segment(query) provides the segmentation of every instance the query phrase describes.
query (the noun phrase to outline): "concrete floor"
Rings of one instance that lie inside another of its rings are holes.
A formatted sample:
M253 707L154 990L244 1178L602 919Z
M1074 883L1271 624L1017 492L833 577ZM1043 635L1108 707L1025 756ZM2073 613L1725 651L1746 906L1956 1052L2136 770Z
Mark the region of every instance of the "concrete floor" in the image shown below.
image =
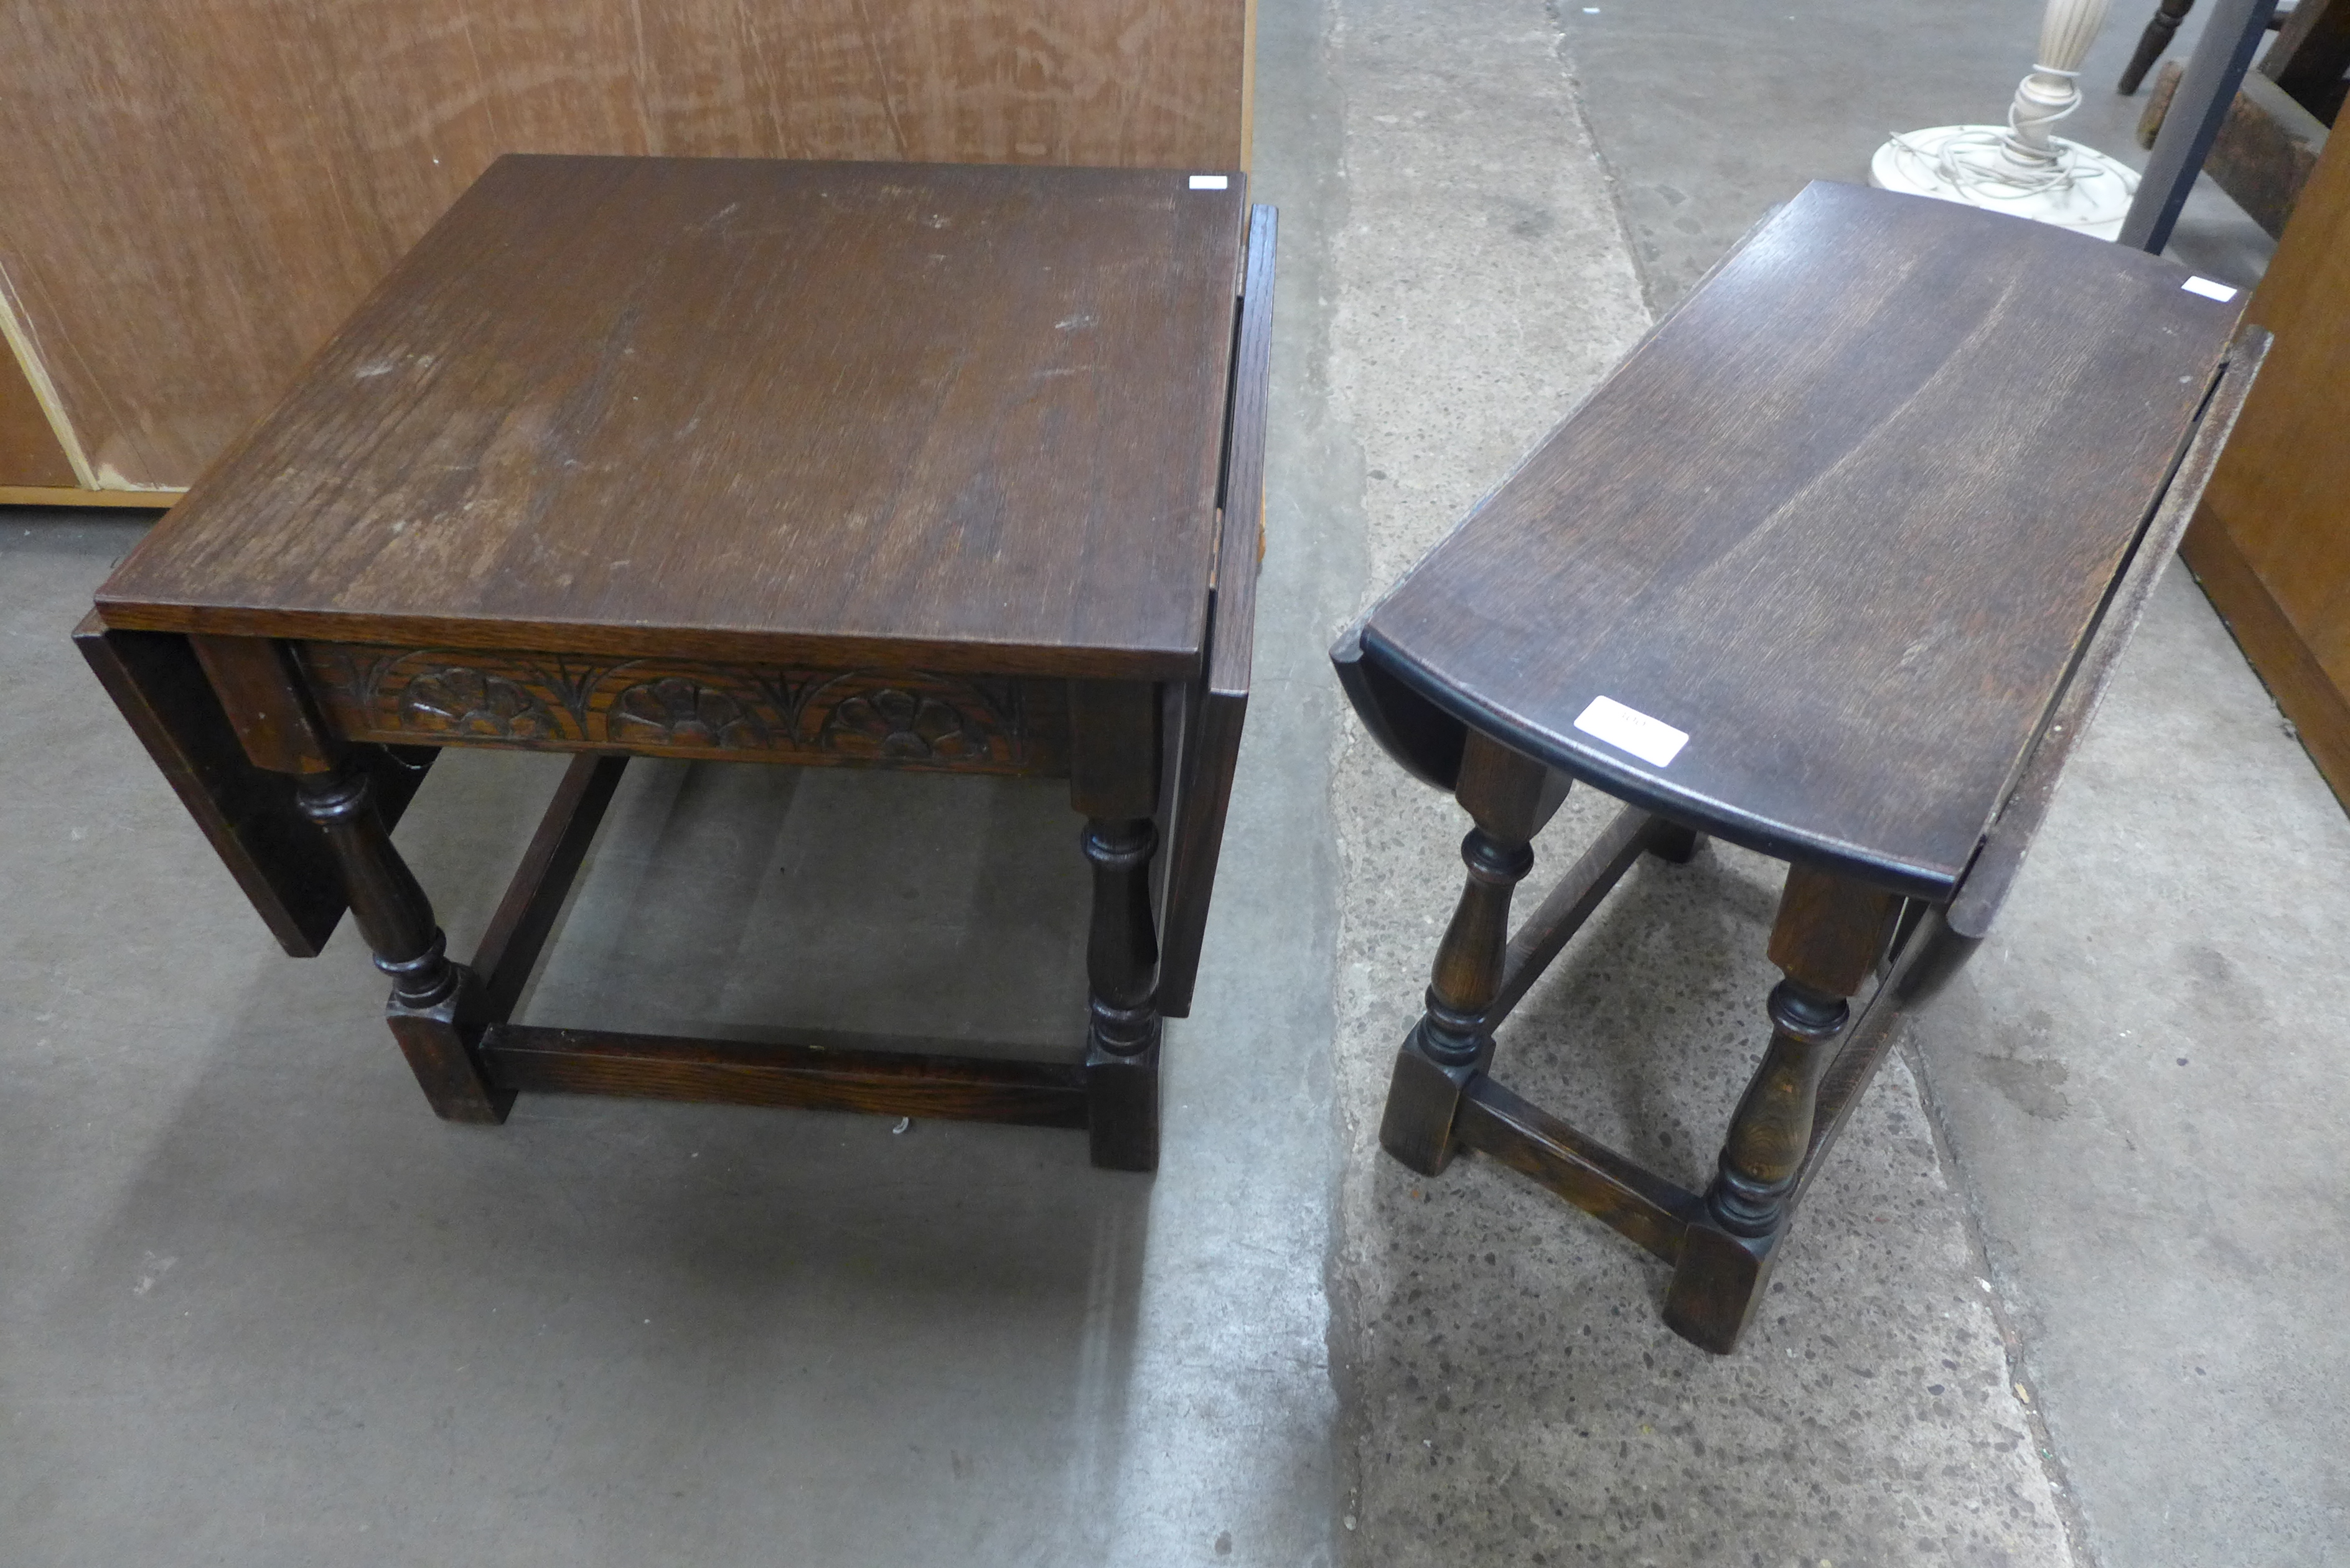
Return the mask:
M2350 827L2184 574L2168 582L1992 944L1886 1068L1817 1189L1744 1353L1706 1358L1657 1326L1658 1271L1603 1230L1478 1160L1422 1184L1372 1151L1377 1098L1457 881L1458 815L1354 732L1323 659L1332 631L1510 465L1755 216L1812 177L1855 178L1884 130L1995 115L2024 64L2037 8L2008 0L1774 13L1760 1L1262 0L1256 179L1284 216L1258 681L1196 1012L1170 1029L1167 1158L1155 1181L1092 1172L1068 1134L536 1096L496 1131L433 1121L374 1016L382 986L349 932L308 964L279 956L63 639L138 518L0 515L0 1565L363 1563L2317 1563L2350 1561L2350 1493L2334 1414L2349 1401L2341 1127ZM543 1019L744 1033L781 1016L1054 1040L1076 983L1073 825L1055 790L889 779L887 800L815 774L639 765L527 1010ZM1770 866L1714 849L1688 868L1643 867L1520 1012L1503 1044L1506 1077L1632 1151L1695 1180L1760 1038ZM399 836L465 951L555 776L547 760L466 753L438 767ZM2250 282L2266 247L2223 200L2203 197L2173 247L2215 275ZM2117 15L2092 63L2083 138L2123 152L2132 113L2102 93L2141 17ZM1554 864L1603 804L1578 796L1544 840Z

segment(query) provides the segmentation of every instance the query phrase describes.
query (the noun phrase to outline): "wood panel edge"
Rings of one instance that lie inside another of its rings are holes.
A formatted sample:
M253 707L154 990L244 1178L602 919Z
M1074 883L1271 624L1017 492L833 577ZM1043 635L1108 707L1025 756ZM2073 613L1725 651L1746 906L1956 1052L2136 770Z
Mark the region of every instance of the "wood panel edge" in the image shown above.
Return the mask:
M82 490L101 493L103 489L78 436L66 412L59 393L40 356L38 347L26 321L12 281L0 270L0 332L49 425L50 430Z
M1244 0L1243 21L1241 94L1238 166L1242 171L1253 173L1253 105L1257 69L1258 0Z
M0 504L47 507L168 509L184 495L184 490L127 490L0 484Z

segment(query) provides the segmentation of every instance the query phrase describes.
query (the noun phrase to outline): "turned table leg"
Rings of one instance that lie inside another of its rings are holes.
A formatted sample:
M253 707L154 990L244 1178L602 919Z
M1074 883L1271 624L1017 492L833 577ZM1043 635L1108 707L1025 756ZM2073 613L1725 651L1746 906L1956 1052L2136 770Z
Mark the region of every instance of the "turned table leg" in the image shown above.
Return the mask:
M481 1123L503 1122L515 1096L490 1085L468 1044L462 1015L476 986L469 971L449 959L428 898L390 840L376 808L370 777L354 767L304 777L296 794L302 814L323 830L338 864L355 921L377 964L394 982L386 1019L434 1110L445 1119Z
M434 1110L445 1119L487 1123L503 1122L515 1096L495 1090L484 1075L465 1037L479 986L468 971L449 960L427 898L390 840L361 753L331 735L317 719L288 647L259 638L195 636L189 641L250 760L258 767L295 776L297 810L325 833L353 919L395 989L386 1009L390 1024Z
M1725 1355L1734 1348L1762 1293L1811 1140L1822 1073L1850 1017L1847 1000L1867 981L1890 939L1903 902L1898 897L1812 867L1791 867L1768 950L1785 977L1771 992L1766 1007L1773 1030L1762 1061L1734 1113L1705 1201L1706 1216L1689 1230L1664 1308L1668 1324L1702 1347Z
M1087 950L1089 1004L1086 1062L1091 1158L1097 1168L1154 1171L1159 1161L1160 1018L1153 1003L1159 960L1149 871L1159 839L1152 815L1158 805L1160 753L1158 690L1149 683L1072 682L1072 805L1087 817L1080 843L1092 869L1093 889Z
M2178 28L2191 9L2195 0L2160 0L2155 16L2147 22L2117 83L2116 91L2124 96L2135 94L2147 72L2168 47Z
M1531 840L1559 799L1544 765L1471 730L1466 742L1454 794L1476 824L1461 846L1468 877L1438 952L1423 1014L1399 1051L1379 1134L1383 1148L1409 1168L1428 1176L1441 1172L1454 1151L1453 1125L1463 1088L1485 1063L1492 1037L1484 1017L1502 988L1512 891L1534 866Z

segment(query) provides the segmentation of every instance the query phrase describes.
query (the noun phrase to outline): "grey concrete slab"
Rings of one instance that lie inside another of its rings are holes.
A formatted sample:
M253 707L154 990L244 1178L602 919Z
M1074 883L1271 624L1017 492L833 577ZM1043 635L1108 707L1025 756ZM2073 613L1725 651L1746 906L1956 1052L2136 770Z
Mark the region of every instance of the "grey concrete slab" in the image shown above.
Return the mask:
M1806 1210L1743 1354L1716 1360L1670 1335L1657 1319L1662 1272L1620 1238L1488 1161L1465 1158L1432 1183L1411 1176L1377 1149L1377 1118L1394 1048L1409 1024L1460 880L1458 808L1409 778L1357 733L1336 775L1337 820L1347 855L1339 975L1338 1087L1350 1147L1334 1297L1346 1326L1357 1560L1367 1563L2066 1563L2068 1547L1970 1243L1962 1199L1941 1169L1913 1082L1898 1062L1883 1073ZM1417 557L1595 382L1648 323L1631 255L1556 54L1557 28L1537 0L1429 5L1404 0L1351 0L1336 13L1329 68L1344 91L1348 211L1339 242L1332 391L1361 450L1374 592ZM1640 869L1505 1029L1496 1074L1531 1097L1691 1185L1700 1185L1766 1031L1761 1003L1776 975L1762 957L1777 874L1760 857L1717 849L1686 870ZM1565 865L1613 805L1586 792L1544 836L1536 877Z
M2339 1131L2350 1116L2350 974L2341 934L2350 922L2350 824L2183 568L2166 580L2097 722L2074 759L2023 877L1988 945L1918 1031L1932 1099L1980 1214L1996 1282L2014 1311L2032 1378L2081 1508L2094 1560L2104 1564L2248 1565L2350 1563L2350 1330L2338 1307L2350 1294L2350 1186Z
M2001 123L2018 81L2030 68L2043 7L2036 0L1902 0L1869 5L1806 5L1756 0L1554 0L1566 60L1616 189L1653 306L1669 306L1756 220L1814 178L1866 182L1869 158L1889 134L1950 123ZM2124 99L2113 89L2153 3L2121 0L2083 67L2084 106L2058 131L2138 168L2146 159L2133 134L2145 95ZM2253 283L2273 245L2206 176L2191 197L2168 252L2225 282ZM2171 50L2183 62L2209 7L2190 14Z

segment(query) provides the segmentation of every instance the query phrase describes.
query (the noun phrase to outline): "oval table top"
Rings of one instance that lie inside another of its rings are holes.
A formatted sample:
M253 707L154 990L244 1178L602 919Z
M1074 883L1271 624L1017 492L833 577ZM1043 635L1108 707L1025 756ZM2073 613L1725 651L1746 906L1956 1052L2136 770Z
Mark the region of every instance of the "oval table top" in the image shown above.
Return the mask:
M1367 616L1362 656L1446 711L1611 793L1769 853L1822 862L1921 898L1949 898L1981 843L2189 439L2237 323L2239 306L2177 264L2050 227L1937 201L1821 182L1767 218L1535 452Z

